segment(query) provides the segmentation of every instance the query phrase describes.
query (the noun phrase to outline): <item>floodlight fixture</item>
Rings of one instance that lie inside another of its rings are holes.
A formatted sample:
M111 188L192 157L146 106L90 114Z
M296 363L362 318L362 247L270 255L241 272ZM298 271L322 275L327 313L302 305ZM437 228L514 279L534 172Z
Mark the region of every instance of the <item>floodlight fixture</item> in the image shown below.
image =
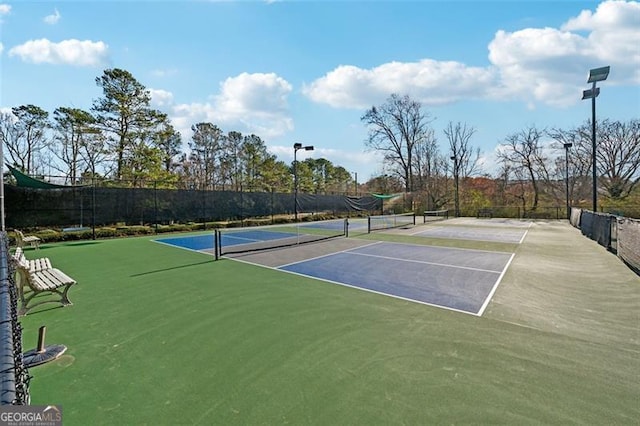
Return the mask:
M583 95L582 100L596 98L600 93L600 88L596 87L595 90L595 91L592 89L583 90Z
M606 80L609 74L610 70L610 66L607 66L603 67L592 69L590 71L587 83L594 83L598 81L602 81Z

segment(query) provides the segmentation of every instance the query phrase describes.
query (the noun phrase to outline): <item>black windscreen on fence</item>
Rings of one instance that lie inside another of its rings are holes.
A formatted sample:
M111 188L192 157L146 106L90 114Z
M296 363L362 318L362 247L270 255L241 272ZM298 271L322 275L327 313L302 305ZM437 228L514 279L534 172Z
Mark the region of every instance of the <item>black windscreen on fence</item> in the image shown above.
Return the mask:
M326 213L335 214L356 213L373 214L379 212L381 202L373 196L356 197L341 195L307 194L300 193L296 195L289 193L162 189L152 188L72 187L68 188L42 189L27 188L5 185L5 197L6 219L8 226L18 228L54 226L59 227L73 226L88 227L124 223L128 225L177 222L196 222L243 219L253 217L266 217L276 215L289 215L294 213L296 200L299 213Z
M611 242L611 232L612 222L616 217L606 214L595 213L587 210L582 210L580 221L580 227L582 234L597 242L601 245L608 249L612 249Z

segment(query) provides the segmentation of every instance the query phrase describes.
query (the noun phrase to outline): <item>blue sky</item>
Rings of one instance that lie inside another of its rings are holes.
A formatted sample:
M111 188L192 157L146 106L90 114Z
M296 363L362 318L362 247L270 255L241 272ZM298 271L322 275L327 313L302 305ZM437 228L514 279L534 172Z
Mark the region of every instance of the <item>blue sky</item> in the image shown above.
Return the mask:
M190 124L208 120L227 132L233 130L262 136L270 151L286 162L292 161L294 141L316 146L315 152L299 151L299 159L324 157L358 175L360 182L384 171L376 154L365 150L367 131L360 118L369 107L383 103L391 93L407 94L419 102L434 119L432 125L444 152L449 146L442 130L449 122L462 122L477 129L470 143L482 149L485 172L494 171L495 148L509 135L529 126L572 128L591 118L590 102L580 100L589 69L610 64L612 73L604 83L597 104L598 117L624 121L640 117L640 3L632 1L501 1L21 1L0 3L1 36L0 54L1 68L0 109L32 103L52 113L55 108L68 105L88 110L101 93L94 80L107 68L125 68L152 92L152 106L167 113L185 141L191 137Z

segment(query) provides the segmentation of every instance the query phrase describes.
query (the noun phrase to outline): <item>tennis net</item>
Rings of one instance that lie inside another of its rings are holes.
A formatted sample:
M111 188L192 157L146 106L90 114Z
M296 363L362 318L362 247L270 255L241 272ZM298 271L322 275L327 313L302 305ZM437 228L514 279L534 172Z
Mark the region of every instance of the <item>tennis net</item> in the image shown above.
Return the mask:
M293 246L346 236L347 230L347 220L342 220L326 222L313 222L301 224L290 224L243 228L232 228L216 229L215 234L215 255L216 259L225 255L252 252Z
M423 214L423 223L427 223L428 222L448 219L449 215L449 213L447 209L442 209L444 210L424 211Z
M404 227L416 224L415 213L408 213L404 214L382 215L368 217L368 233L377 230L381 230L399 227Z

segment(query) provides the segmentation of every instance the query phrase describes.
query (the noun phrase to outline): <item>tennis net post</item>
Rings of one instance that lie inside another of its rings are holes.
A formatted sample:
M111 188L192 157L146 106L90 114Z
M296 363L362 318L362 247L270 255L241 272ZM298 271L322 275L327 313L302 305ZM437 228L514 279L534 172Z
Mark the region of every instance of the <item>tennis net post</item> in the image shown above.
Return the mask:
M219 260L219 250L218 233L218 229L214 229L214 256L215 260Z

